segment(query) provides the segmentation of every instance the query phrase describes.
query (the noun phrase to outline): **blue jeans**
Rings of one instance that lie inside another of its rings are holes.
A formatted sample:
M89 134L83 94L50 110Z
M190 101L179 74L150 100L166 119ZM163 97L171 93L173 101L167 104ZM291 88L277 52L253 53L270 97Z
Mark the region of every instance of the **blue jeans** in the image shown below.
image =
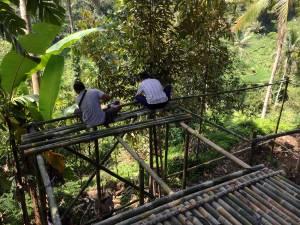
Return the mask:
M163 108L168 102L171 98L172 85L171 87L171 85L167 85L164 89L164 91L166 95L168 98L168 100L166 102L157 104L148 104L145 96L141 95L139 95L135 96L135 100L142 105L148 107L150 109L154 109Z

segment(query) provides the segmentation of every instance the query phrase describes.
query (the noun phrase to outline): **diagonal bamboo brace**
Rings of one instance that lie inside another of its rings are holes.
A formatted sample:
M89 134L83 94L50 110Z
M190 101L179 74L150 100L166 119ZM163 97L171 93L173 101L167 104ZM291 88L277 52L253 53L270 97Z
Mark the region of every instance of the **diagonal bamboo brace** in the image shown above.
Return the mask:
M162 188L168 195L172 194L173 192L167 184L151 169L149 165L147 165L129 145L121 138L122 137L117 136L116 137L119 142L130 154L149 174Z
M180 122L180 125L191 134L193 135L211 147L218 152L222 154L233 161L239 165L244 168L251 168L251 166L247 164L232 154L225 150L208 139L199 134L196 130L193 129L183 122Z

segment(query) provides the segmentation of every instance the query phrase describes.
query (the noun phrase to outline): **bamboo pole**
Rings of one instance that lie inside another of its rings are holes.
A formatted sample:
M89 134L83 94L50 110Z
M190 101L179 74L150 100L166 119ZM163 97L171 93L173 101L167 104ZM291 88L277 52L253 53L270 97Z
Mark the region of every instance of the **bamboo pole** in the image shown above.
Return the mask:
M117 136L117 138L119 141L123 146L130 154L153 178L163 189L168 195L173 193L173 191L169 188L167 184L163 182L163 181L148 165L141 159L140 158L136 152L121 138Z
M41 146L35 147L35 143L32 144L32 148L26 146L27 150L24 153L25 155L41 153L41 152L60 147L86 142L93 140L97 138L101 138L109 136L118 135L124 133L132 132L133 131L151 127L156 125L160 125L187 120L189 120L191 116L184 114L179 115L166 117L135 124L117 127L107 129L94 132L84 133L84 134L65 137L61 139L57 139L46 141L38 144ZM21 144L18 149L26 149ZM50 143L54 141L56 143Z
M182 189L185 189L186 187L187 180L187 176L188 160L188 156L189 146L190 136L188 132L186 134L186 141L184 151L184 159L183 170L182 175L183 173Z
M180 122L180 125L190 133L204 142L215 150L224 155L228 158L230 159L239 165L244 168L250 168L250 166L244 162L222 148L209 140L201 135L196 131L183 122Z
M154 165L153 158L153 129L151 126L149 129L149 160L150 168L153 169L153 163ZM155 196L154 185L153 179L152 176L149 176L149 192ZM151 114L150 113L149 118L151 118Z
M45 167L44 161L41 155L36 156L38 165L43 181L46 191L48 199L49 206L51 214L53 225L61 225L61 222L57 205L54 197L52 188L50 180Z
M246 138L231 130L227 129L224 127L213 122L208 120L201 116L185 108L181 107L178 107L183 111L184 111L201 120L202 121L203 121L221 130L238 138L244 141L248 142L251 141L247 138Z
M144 170L142 166L140 164L139 167L139 185L140 189L139 196L139 203L140 207L142 205L144 205Z
M79 193L76 196L71 202L68 207L65 211L63 215L62 214L62 219L67 215L68 215L70 211L76 202L83 193L88 186L94 178L96 175L97 171L95 170L91 176L89 178L81 189Z
M286 101L288 88L289 81L289 77L286 77L284 83L285 81L285 86L283 99L280 110L276 125L275 132L276 135L278 132L279 127L282 115L283 109L284 109L284 105Z
M165 182L167 180L168 172L168 158L169 142L169 124L166 124L165 139L165 149L164 164L164 178Z
M95 167L96 173L96 182L97 190L98 204L96 204L97 210L98 217L101 213L100 204L102 198L101 189L101 184L100 169L99 164L100 166L100 158L99 146L98 139L96 139L94 140L95 154L95 159L96 163ZM98 128L94 128L94 131L98 130L96 129Z

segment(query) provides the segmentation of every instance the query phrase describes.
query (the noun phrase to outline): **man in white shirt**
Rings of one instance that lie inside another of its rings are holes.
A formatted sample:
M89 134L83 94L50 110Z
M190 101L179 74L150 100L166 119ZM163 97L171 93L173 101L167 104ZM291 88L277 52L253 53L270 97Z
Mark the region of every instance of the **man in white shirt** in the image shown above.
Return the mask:
M116 117L117 113L121 109L120 105L117 107L110 107L106 110L102 110L101 105L101 101L108 101L111 97L103 92L97 89L86 89L84 85L81 81L75 81L73 87L75 91L78 95L76 98L76 102L82 115L82 119L85 124L89 127L96 126L102 124L107 126L109 123L113 122L114 118Z
M171 86L169 85L164 88L163 87L159 80L152 78L150 74L146 72L143 72L139 74L141 82L135 97L135 100L139 103L149 108L150 109L156 109L164 107L167 104L170 99L171 90Z

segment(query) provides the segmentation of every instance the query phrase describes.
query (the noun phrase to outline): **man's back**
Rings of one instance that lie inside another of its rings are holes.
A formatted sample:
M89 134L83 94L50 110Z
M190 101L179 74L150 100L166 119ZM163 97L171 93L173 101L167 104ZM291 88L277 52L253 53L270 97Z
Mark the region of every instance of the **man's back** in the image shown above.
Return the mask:
M160 82L159 80L150 78L142 81L137 92L137 96L138 95L142 93L145 95L148 104L156 104L163 103L168 101L168 98L165 93L163 87Z
M82 101L80 107L81 113L82 111L82 116L83 122L89 126L93 126L98 125L104 123L105 119L105 114L103 110L101 108L101 104L100 100L101 98L104 94L103 92L97 89L87 89L85 95L83 96L84 91L81 91L79 95L77 96L76 101L78 105L83 97Z

